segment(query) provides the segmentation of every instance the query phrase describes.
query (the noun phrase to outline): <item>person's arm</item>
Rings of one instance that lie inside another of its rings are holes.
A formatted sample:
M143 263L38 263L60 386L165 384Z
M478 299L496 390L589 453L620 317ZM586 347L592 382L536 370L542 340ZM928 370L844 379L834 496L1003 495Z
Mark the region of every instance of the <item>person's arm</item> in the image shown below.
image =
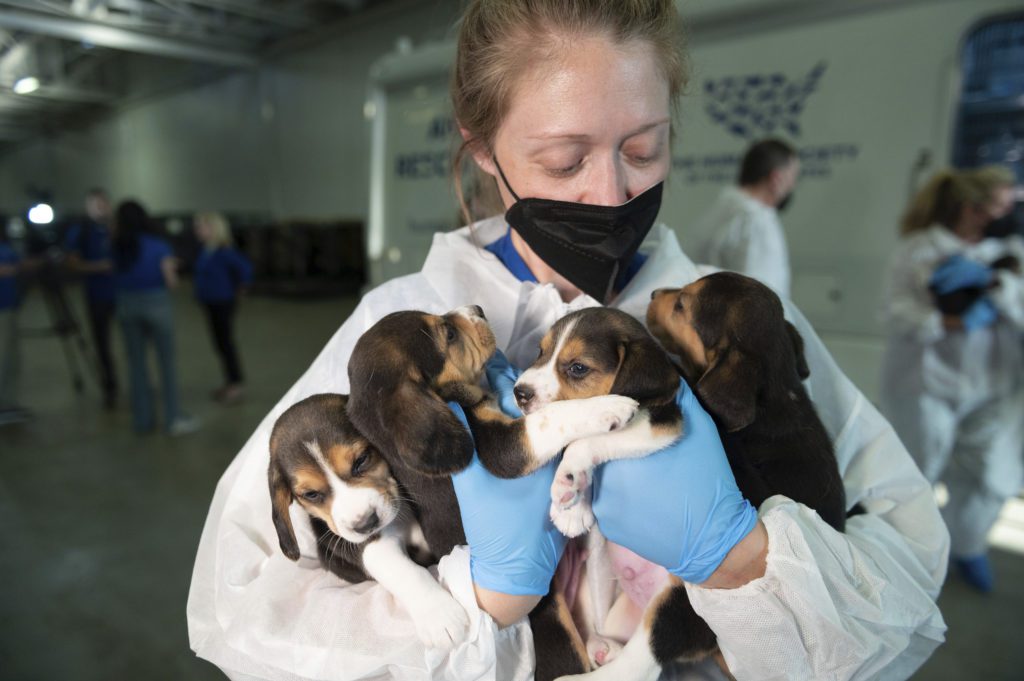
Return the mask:
M765 575L735 590L688 586L687 591L696 610L715 631L728 666L736 678L819 679L905 679L918 668L944 639L945 626L935 601L946 573L949 539L930 488L890 426L837 367L808 323L791 305L786 312L803 337L811 373L808 386L817 409L833 439L847 494L847 504L860 503L868 512L849 519L845 533L836 532L809 509L781 496L771 497L759 510L767 533L768 547Z
M922 241L902 243L890 261L883 314L884 321L891 334L910 337L921 343L932 343L944 337L947 331L963 329L958 317L941 314L935 305L928 287L928 281L940 256L926 252L929 247Z
M995 271L996 286L988 294L1001 316L1011 322L1019 329L1024 330L1024 274L1016 271L1002 269ZM1008 254L1015 256L1019 262L1024 263L1024 239L1015 235L1005 239Z
M161 273L167 288L172 289L177 287L179 280L177 269L178 267L178 260L173 256L165 256L160 261L160 265Z

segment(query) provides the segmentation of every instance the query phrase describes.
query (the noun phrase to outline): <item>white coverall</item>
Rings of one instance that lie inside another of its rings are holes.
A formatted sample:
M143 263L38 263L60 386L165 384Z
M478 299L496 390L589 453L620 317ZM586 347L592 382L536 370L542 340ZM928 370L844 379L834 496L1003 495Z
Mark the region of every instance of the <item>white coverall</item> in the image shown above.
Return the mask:
M771 287L784 299L790 298L790 264L785 236L776 209L756 200L738 187L730 186L724 189L706 214L698 221L696 234L707 235L698 257L701 261L722 269L738 272L754 278Z
M468 609L472 625L469 641L450 654L422 648L410 620L382 588L371 582L348 586L318 566L312 532L299 535L302 557L296 565L278 550L266 480L269 433L277 415L311 393L348 390L346 365L357 337L385 314L405 308L441 313L466 304L481 304L494 330L498 344L520 368L535 360L539 338L561 315L597 302L585 295L565 305L553 286L519 281L492 255L476 245L495 241L508 228L500 217L477 223L475 244L468 228L437 235L421 272L388 282L368 293L304 375L267 416L226 471L216 489L197 553L187 609L190 643L197 654L222 668L232 679L421 679L521 681L532 678L532 640L526 620L502 630L475 605L466 548L458 547L438 565L442 581ZM850 504L860 502L870 513L850 519L845 536L828 527L814 512L781 496L770 498L759 511L770 538L766 575L734 591L687 588L696 609L717 633L727 662L738 679L906 679L944 639L945 624L934 602L947 569L948 537L928 485L886 421L840 371L806 320L787 302L787 314L804 336L811 375L807 385L834 443ZM650 256L614 304L642 320L653 288L684 285L710 270L697 268L680 250L674 232L658 224L641 249ZM296 505L292 505L296 528L307 528Z
M996 274L999 285L988 294L1001 316L992 327L970 331L945 331L927 285L937 265L954 253L987 264L1010 253L1024 263L1024 242L1017 236L969 244L938 224L904 239L896 250L891 268L886 314L889 332L882 379L882 409L929 481L943 480L949 489L949 502L942 512L950 532L952 553L962 557L986 553L986 537L1007 498L1019 492L1022 484L1022 451L1024 440L1024 277L1001 269Z

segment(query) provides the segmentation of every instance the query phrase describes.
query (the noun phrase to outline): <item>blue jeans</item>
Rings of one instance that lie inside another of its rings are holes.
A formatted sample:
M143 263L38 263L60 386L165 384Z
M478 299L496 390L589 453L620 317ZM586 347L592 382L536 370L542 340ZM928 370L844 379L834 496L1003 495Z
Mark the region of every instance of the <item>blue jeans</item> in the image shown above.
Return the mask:
M138 292L124 291L119 292L117 303L117 316L123 335L128 358L130 378L130 392L134 431L142 433L152 431L155 427L155 413L151 386L147 364L147 345L152 344L156 351L161 382L161 396L164 415L163 425L167 429L179 416L179 408L174 341L173 308L171 298L165 289Z

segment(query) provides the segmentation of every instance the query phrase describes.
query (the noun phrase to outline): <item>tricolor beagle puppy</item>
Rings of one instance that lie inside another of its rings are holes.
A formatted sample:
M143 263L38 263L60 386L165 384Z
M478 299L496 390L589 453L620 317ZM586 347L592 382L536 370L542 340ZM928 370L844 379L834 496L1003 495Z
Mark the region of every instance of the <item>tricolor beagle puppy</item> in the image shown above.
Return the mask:
M283 553L294 562L301 555L288 509L294 500L309 514L321 565L352 584L372 578L389 591L411 616L419 637L426 646L448 648L464 640L469 623L465 609L436 581L424 566L428 559L420 531L403 499L402 492L388 465L375 448L352 426L345 412L348 396L335 394L317 394L294 404L278 418L271 433L268 481L272 503L272 517ZM419 553L419 564L410 557L410 551Z
M781 302L769 288L746 276L724 272L707 276L681 289L663 289L653 292L647 315L648 328L668 351L679 356L685 378L694 386L694 392L715 420L740 490L754 506L779 493L815 509L827 523L842 531L846 515L845 492L831 442L801 382L809 373L799 332L784 319ZM717 652L716 637L690 606L684 587L673 577L668 586L653 598L644 613L642 624L622 649L609 651L604 666L584 678L595 680L657 679L663 665L679 660L697 660Z
M569 442L608 432L626 425L637 411L637 399L607 394L614 380L609 380L594 397L533 406L525 417L515 420L504 415L489 395L479 387L486 361L495 351L495 340L480 308L470 305L440 316L417 311L395 312L383 318L359 337L349 362L350 394L347 411L354 425L383 456L401 487L409 494L431 553L441 557L466 540L450 475L470 465L475 445L482 464L500 477L519 477L553 459ZM530 614L537 660L535 678L544 681L588 669L587 654L575 630L565 625L570 620L564 600L553 590ZM474 438L447 407L448 400L463 405ZM626 356L624 346L608 348L612 356L610 374Z
M642 325L627 313L615 309L599 307L580 310L561 318L542 339L538 359L517 380L514 391L518 404L527 418L540 411L602 395L619 395L635 399L640 407L635 416L622 428L613 433L604 432L574 441L566 447L552 487L551 521L567 536L577 536L592 528L594 520L586 495L594 466L609 460L644 456L669 444L680 436L683 426L681 414L675 398L680 378L668 357ZM526 472L547 461L530 459L521 466ZM474 425L474 436L485 435Z

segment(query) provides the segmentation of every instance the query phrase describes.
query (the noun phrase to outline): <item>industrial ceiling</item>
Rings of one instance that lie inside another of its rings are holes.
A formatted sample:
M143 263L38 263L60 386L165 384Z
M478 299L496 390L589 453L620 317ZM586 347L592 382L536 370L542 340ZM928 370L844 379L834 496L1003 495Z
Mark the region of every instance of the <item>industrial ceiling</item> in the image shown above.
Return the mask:
M72 129L121 104L149 96L176 84L215 77L231 71L255 66L277 47L314 33L388 0L0 0L0 145L12 144L38 135Z

